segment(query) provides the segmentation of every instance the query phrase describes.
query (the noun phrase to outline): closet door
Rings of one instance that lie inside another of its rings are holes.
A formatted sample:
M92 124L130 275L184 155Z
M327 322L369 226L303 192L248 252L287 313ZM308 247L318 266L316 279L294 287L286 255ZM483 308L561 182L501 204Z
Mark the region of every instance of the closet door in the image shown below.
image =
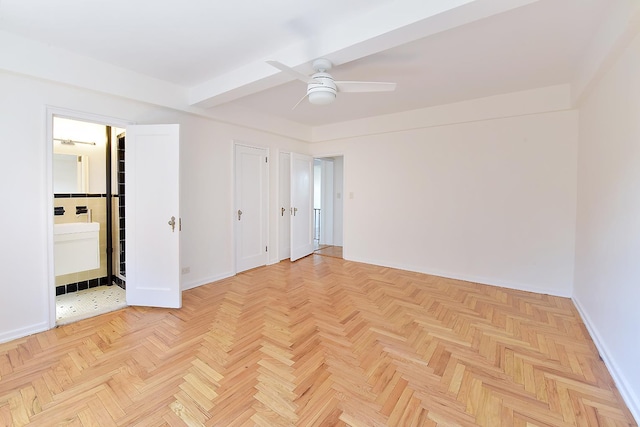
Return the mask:
M236 256L236 272L240 272L267 264L268 225L267 220L269 187L268 186L267 149L240 145L235 145L235 209L234 213Z
M295 153L291 153L291 208L290 212L291 218L291 261L295 261L312 253L314 249L313 234L313 157Z

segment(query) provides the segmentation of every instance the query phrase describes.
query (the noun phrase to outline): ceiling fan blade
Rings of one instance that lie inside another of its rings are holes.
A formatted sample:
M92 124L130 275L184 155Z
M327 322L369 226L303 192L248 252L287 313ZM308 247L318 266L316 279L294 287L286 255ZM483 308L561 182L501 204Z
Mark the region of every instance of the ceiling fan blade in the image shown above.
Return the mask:
M375 82L353 81L334 81L337 87L339 92L379 92L394 91L396 88L396 83L382 82Z
M293 77L306 83L308 83L313 80L310 76L305 75L277 61L265 61L270 65L288 74Z
M293 110L305 99L307 98L308 94L305 94L294 106L292 109Z

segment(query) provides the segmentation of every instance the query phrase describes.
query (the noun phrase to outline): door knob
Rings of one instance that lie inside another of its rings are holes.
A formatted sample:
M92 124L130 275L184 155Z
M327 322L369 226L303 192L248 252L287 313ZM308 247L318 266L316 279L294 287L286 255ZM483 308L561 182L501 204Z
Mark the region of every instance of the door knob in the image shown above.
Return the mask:
M176 231L175 230L175 226L176 222L175 221L175 216L172 216L170 220L168 221L168 225L170 225L172 229L172 232Z
M298 208L294 207L293 210L293 214L295 217L298 210Z
M238 216L238 220L240 221L241 219L241 215L244 213L239 209L237 212Z
M283 207L281 209L281 216L284 216L284 212L287 210Z

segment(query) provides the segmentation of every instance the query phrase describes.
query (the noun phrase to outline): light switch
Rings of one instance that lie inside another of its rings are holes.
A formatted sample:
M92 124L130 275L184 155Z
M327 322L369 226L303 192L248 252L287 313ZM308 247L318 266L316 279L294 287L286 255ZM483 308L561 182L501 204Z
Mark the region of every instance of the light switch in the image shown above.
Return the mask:
M354 199L354 193L352 192L349 193L349 198L352 199Z

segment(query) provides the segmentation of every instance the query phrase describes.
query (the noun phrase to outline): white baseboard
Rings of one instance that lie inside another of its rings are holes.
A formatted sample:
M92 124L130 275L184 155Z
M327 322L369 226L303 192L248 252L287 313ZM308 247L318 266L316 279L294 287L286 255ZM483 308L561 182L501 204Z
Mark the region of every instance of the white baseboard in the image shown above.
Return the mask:
M635 419L636 423L640 423L640 398L634 392L630 385L626 380L624 376L601 337L591 319L578 299L574 296L572 300L580 315L605 364L611 375L624 401Z
M49 325L48 322L41 322L39 323L22 328L16 329L9 331L0 334L0 343L2 343L21 338L37 333L45 331L49 329Z
M453 273L440 270L408 265L404 265L391 263L386 263L381 261L355 258L351 258L347 260L392 268L415 272L446 278L506 288L561 297L570 298L571 294L570 289L566 290L561 290L550 288L546 288L523 283L510 282L493 278Z
M225 273L221 275L209 277L209 278L202 279L187 283L183 283L181 287L183 291L190 289L207 284L227 278L236 275L232 272L228 272L230 273Z

